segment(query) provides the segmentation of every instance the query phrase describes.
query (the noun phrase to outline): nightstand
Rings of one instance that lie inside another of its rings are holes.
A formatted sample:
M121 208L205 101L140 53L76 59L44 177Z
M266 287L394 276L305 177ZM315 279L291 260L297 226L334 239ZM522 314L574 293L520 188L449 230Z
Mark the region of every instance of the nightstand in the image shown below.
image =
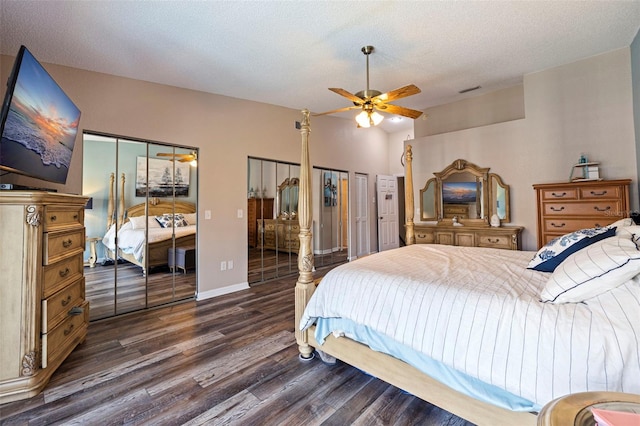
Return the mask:
M572 425L579 426L594 425L594 419L592 414L590 408L597 408L615 411L623 411L640 413L640 395L615 392L583 392L581 393L571 394L554 400L545 405L538 415L537 426L559 426Z
M90 247L90 256L87 263L90 268L94 268L96 266L97 258L97 252L96 248L97 242L101 240L103 238L99 237L87 237L86 240L89 243Z

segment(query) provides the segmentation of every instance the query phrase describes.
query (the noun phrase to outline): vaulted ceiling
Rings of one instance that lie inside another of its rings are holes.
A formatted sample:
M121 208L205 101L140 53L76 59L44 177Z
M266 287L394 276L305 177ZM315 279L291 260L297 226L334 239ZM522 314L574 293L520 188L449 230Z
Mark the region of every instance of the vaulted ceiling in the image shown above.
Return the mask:
M518 84L524 75L630 45L640 26L640 1L92 1L18 1L0 0L0 53L14 56L21 44L27 46L40 61L293 108L321 112L348 106L349 101L326 89L334 86L354 93L366 88L365 56L359 49L372 44L376 49L370 57L370 87L385 92L412 83L423 89L420 94L398 100L396 104L419 110ZM388 132L406 129L406 124L383 121ZM478 90L462 95L458 91L481 85ZM338 115L350 119L355 111Z

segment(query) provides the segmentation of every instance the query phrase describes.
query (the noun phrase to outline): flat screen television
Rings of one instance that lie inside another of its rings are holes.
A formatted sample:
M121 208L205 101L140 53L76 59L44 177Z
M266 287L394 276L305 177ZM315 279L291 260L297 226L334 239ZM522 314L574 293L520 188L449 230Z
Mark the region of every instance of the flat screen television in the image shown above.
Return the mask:
M0 175L15 173L28 176L49 182L65 184L69 170L81 113L77 107L25 46L21 46L15 61L12 72L7 83L7 89L0 116Z
M460 204L475 203L477 196L477 182L442 182L442 199L444 204Z

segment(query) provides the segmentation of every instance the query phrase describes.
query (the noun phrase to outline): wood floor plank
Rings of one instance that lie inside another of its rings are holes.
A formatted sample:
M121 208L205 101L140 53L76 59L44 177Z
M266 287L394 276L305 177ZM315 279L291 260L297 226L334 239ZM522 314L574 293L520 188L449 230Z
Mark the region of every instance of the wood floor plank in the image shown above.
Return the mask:
M341 362L329 366L319 360L303 361L299 360L294 335L294 290L296 277L289 277L262 284L243 291L199 302L191 301L90 323L86 342L78 346L52 377L45 390L34 398L0 405L0 425L98 424L103 425L281 425L388 425L431 424L470 425L452 415Z

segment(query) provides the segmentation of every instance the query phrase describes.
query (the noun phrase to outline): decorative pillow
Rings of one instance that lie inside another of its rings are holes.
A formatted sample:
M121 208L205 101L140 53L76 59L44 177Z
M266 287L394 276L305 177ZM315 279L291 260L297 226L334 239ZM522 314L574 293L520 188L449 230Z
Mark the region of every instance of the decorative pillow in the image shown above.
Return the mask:
M196 225L197 221L197 214L195 213L186 213L188 214L184 214L184 218L188 224L189 225Z
M129 217L129 222L131 223L132 229L144 229L146 223L149 228L159 228L161 227L157 220L153 217L139 216Z
M541 301L556 303L577 303L596 296L619 286L640 273L640 252L637 246L637 236L631 237L617 237L601 240L567 257L556 269L542 291L541 296Z
M177 227L181 227L189 225L184 218L184 214L164 214L155 217L156 221L159 223L162 228Z
M554 239L538 250L538 251L528 264L527 268L545 272L553 272L560 263L570 255L585 247L603 239L614 236L617 228L609 226L607 227L599 227L579 230L559 237Z

